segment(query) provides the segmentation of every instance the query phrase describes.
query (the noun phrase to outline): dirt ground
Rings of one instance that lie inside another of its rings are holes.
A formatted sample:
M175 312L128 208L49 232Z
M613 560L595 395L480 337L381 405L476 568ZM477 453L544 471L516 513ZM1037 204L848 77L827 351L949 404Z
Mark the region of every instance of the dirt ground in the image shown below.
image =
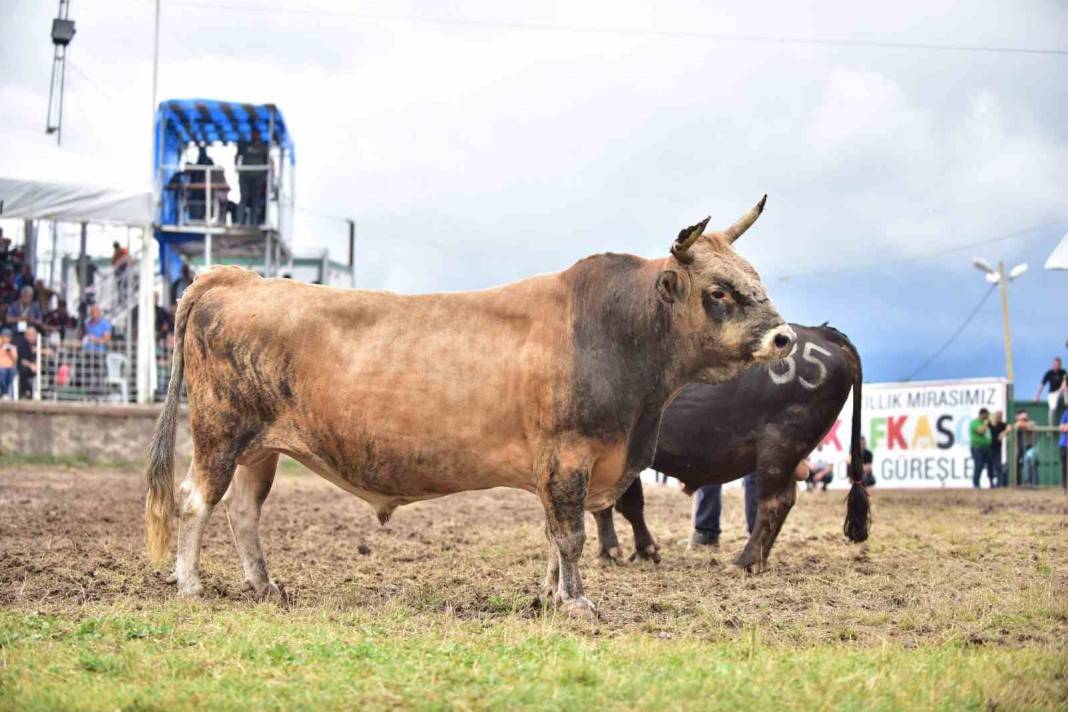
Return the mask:
M665 637L688 635L709 639L738 638L757 629L762 640L798 644L832 641L934 643L957 640L967 645L1048 646L1063 651L1068 635L1068 500L1060 491L873 491L873 534L866 545L849 545L842 534L844 493L801 493L773 553L768 573L746 576L729 564L745 542L740 491L726 493L722 550L693 552L685 548L691 500L672 486L646 486L648 521L661 546L662 564L599 565L594 520L587 518L588 541L583 561L587 592L601 612L598 635L643 631ZM269 567L286 591L291 609L402 606L414 611L471 618L543 616L536 599L546 553L540 505L530 494L505 490L470 493L401 508L384 528L368 506L313 475L281 473L265 506L262 531ZM140 473L130 471L0 466L0 607L73 614L86 603L123 601L135 607L174 597L175 591L144 555L142 516L145 486ZM206 533L202 567L207 596L223 607L248 604L225 516L220 507ZM616 524L626 551L632 549L629 527L619 516Z

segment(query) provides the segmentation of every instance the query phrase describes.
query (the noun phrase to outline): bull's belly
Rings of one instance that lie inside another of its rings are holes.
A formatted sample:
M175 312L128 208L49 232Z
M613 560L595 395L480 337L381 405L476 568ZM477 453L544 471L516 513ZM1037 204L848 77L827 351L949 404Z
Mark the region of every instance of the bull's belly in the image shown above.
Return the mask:
M406 436L361 433L344 435L334 432L321 432L295 437L289 428L286 433L275 433L265 441L266 448L284 452L343 489L367 501L380 512L410 502L434 498L466 491L503 487L535 491L532 458L516 445L489 445L477 448L451 442Z

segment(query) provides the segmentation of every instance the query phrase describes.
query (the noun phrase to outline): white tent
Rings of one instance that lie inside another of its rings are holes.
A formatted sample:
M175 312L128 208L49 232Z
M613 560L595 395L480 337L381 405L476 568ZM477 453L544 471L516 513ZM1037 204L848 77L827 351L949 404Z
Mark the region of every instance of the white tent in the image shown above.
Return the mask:
M1068 270L1068 234L1066 234L1055 249L1051 252L1044 265L1046 269L1057 270Z
M0 134L0 146L4 147L3 159L0 163L0 218L113 224L141 227L142 231L140 269L139 314L136 375L139 401L148 403L154 390L155 368L154 320L155 316L153 289L155 241L152 234L154 200L147 167L140 178L115 162L102 150L99 158L84 156L43 141L43 135L14 131Z
M120 173L118 168L105 161L91 159L42 141L43 136L14 134L0 136L0 145L4 146L3 160L0 164L0 218L15 219L34 219L143 226L151 224L153 203L152 189L146 169L141 180Z

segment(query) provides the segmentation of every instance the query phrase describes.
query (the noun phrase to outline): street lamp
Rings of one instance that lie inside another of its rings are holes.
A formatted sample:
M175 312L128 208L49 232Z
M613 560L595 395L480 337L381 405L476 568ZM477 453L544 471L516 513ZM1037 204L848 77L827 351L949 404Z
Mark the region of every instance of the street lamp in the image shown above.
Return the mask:
M1018 264L1006 273L1003 261L999 261L996 269L988 262L981 258L974 258L973 265L979 270L984 272L986 281L998 285L1000 293L1003 323L1006 375L1010 384L1014 382L1014 374L1011 345L1011 334L1008 307L1008 283L1024 274L1028 267L1026 263Z

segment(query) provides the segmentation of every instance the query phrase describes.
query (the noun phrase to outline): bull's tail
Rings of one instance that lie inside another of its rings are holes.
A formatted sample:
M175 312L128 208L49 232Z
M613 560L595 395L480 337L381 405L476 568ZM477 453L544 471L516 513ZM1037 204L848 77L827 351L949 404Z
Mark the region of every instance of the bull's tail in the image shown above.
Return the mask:
M183 358L183 346L186 323L193 299L190 286L179 303L175 318L175 336L171 375L166 400L157 422L153 437L146 456L147 463L146 474L148 485L145 512L148 554L152 562L159 562L168 554L173 536L173 524L175 516L174 477L174 450L181 391L184 377Z
M870 498L863 481L864 477L862 450L860 443L861 427L862 385L863 376L860 357L855 347L844 335L840 335L840 345L845 350L853 372L852 395L853 399L849 473L852 484L847 499L847 510L843 530L848 539L854 542L863 542L868 538L870 525Z

